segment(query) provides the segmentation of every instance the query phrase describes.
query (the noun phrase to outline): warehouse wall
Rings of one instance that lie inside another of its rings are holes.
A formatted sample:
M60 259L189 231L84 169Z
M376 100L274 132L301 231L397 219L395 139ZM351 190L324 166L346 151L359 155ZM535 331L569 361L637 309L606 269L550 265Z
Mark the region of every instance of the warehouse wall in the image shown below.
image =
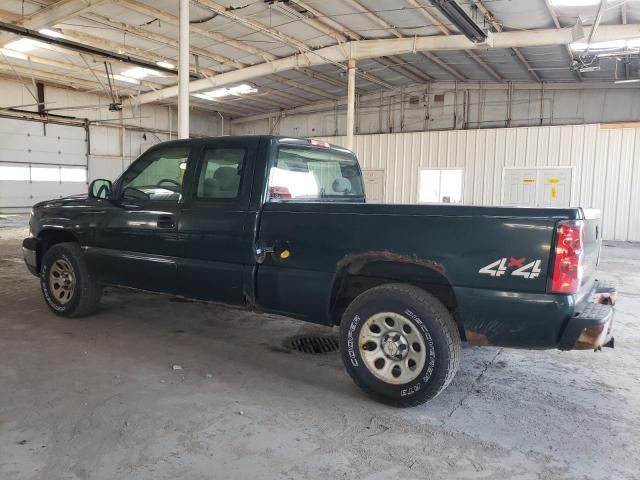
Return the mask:
M153 105L116 112L108 112L109 98L104 95L80 92L69 89L45 86L45 100L47 108L56 109L51 112L61 117L50 117L51 122L43 122L31 112L37 112L34 98L30 92L33 88L11 80L0 79L0 108L19 107L17 111L0 110L0 166L47 164L52 167L71 164L88 170L87 181L97 178L115 179L133 160L153 144L163 141L176 138L177 113L175 108ZM49 182L18 181L0 178L0 211L21 211L37 201L87 191L87 182ZM190 122L191 134L195 136L212 136L220 134L220 118L216 113L192 110Z
M418 199L418 182L419 170L427 168L463 168L463 201L468 204L501 205L503 170L507 167L574 166L572 205L601 209L603 217L603 239L628 241L640 241L640 167L640 128L604 128L598 125L576 125L571 126L537 127L366 135L356 135L354 151L365 169L384 169L384 200L388 203L416 203ZM346 137L324 137L331 142L343 146Z
M637 84L615 86L611 83L588 86L576 84L492 84L468 83L464 84L438 83L429 86L413 87L391 92L359 97L356 106L356 132L360 134L419 131L554 125L632 121L640 119L640 96ZM335 102L326 102L316 106L302 107L282 112L232 120L231 134L263 134L268 133L301 136L343 135L346 130L346 107L345 98Z

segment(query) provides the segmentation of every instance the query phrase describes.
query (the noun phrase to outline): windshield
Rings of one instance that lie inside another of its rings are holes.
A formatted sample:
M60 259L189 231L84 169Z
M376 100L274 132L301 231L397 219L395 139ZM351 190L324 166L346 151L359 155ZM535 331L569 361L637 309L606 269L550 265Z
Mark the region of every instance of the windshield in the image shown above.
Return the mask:
M298 146L281 146L278 150L276 160L270 171L269 182L269 196L271 201L364 201L363 184L360 170L354 156L333 150Z

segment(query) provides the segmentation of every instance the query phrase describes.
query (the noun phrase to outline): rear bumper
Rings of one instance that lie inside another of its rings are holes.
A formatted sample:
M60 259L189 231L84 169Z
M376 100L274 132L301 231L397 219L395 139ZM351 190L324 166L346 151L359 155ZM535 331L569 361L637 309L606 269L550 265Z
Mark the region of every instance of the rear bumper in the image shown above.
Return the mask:
M23 254L24 261L28 269L32 274L37 276L39 273L38 258L37 254L38 250L38 244L39 242L37 238L31 237L25 239L22 244Z
M501 291L454 287L457 303L456 318L464 330L465 338L471 345L490 345L515 348L536 349L598 349L603 346L612 346L611 328L613 320L613 307L617 294L615 287L597 283L591 293L578 301L577 295L560 295Z
M589 349L598 350L604 347L613 347L614 343L612 332L614 313L613 306L617 298L617 290L613 285L597 283L592 296L586 299L585 302L576 306L576 315L570 318L561 337L558 347L561 350L584 350Z

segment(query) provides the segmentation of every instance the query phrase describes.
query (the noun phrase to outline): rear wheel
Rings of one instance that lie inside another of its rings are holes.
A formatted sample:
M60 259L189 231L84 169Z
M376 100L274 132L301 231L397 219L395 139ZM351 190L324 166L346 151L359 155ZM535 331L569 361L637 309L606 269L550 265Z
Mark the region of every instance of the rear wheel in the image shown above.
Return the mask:
M360 295L349 306L342 317L340 338L343 361L348 372L356 384L374 399L394 406L403 407L419 405L435 397L450 383L458 369L461 357L461 339L456 325L446 307L432 295L414 286L402 284L387 284L369 290Z
M58 315L68 317L86 315L96 310L102 294L102 288L91 277L81 250L77 243L67 242L57 244L48 249L43 257L40 279L41 288L45 300L49 308Z

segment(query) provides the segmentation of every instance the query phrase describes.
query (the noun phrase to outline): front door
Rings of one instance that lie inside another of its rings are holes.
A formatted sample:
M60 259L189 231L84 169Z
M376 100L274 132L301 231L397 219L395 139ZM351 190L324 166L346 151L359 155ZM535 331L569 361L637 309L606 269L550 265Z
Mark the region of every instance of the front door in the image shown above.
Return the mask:
M177 229L179 218L179 205L185 193L183 186L191 147L186 143L159 146L148 151L127 170L116 187L117 199L111 201L102 218L97 221L93 242L86 250L91 269L102 282L168 293L177 293L177 266L176 259L179 252L177 241Z
M188 297L243 306L251 295L244 287L251 288L252 271L255 266L254 241L257 213L249 211L254 166L259 139L239 140L221 138L206 141L199 155L199 161L194 171L193 190L181 209L178 232L181 255L178 268L178 276L181 294Z

